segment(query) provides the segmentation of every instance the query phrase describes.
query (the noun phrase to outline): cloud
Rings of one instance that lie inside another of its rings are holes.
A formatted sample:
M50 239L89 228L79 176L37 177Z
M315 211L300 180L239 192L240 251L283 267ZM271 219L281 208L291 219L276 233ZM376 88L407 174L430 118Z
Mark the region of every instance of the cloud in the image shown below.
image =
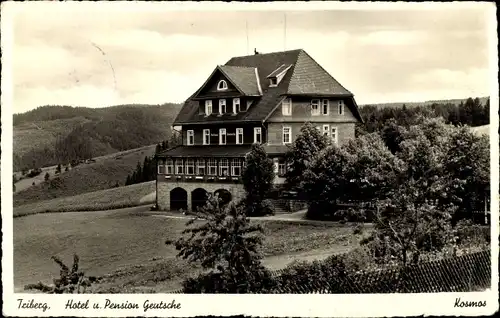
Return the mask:
M96 107L121 103L157 103L182 101L195 91L218 64L223 64L233 56L252 54L254 48L263 53L291 49L303 48L343 85L353 92L362 103L383 98L387 100L418 96L420 100L446 94L453 98L487 90L488 38L484 10L445 10L370 11L366 10L318 11L286 11L287 26L285 39L284 11L243 11L239 12L177 11L117 11L112 14L101 6L80 6L81 10L68 12L70 6L55 6L47 11L24 10L14 19L13 74L15 113L46 104L69 104ZM102 49L103 54L92 43Z

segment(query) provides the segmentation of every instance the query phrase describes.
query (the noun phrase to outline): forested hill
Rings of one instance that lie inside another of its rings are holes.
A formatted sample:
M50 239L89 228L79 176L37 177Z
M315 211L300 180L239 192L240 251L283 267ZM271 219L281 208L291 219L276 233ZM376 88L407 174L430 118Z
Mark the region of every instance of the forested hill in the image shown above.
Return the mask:
M381 103L367 104L359 105L360 109L361 108L368 106L379 108L400 108L404 106L409 108L413 107L426 106L431 106L434 104L450 104L458 106L460 103L464 103L467 101L467 97L463 99L459 99L437 100L432 100L420 102L399 102ZM478 97L480 103L484 105L489 99L489 97Z
M61 106L43 106L21 114L13 114L14 136L13 148L14 156L14 170L20 170L53 165L73 160L89 158L157 143L169 138L171 125L182 104L169 103L161 105L122 105L103 108L96 108Z

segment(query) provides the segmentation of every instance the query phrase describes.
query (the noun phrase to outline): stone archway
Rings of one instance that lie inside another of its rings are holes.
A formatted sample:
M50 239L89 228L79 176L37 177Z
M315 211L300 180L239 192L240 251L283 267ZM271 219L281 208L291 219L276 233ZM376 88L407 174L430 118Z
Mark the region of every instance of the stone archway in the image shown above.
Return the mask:
M186 190L182 188L178 187L173 189L170 192L170 210L172 211L181 210L187 211L188 209L188 194Z
M213 192L215 196L220 198L221 200L221 204L225 205L225 204L229 203L232 199L232 194L226 189L221 188Z
M202 188L195 188L191 193L191 203L192 211L198 211L198 209L203 207L206 204L208 197L209 192Z

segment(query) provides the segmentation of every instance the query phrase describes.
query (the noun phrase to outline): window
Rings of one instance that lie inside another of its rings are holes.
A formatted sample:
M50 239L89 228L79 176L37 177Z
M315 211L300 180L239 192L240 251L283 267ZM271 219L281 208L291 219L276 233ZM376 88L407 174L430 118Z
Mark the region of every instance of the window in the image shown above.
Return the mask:
M277 86L277 79L276 77L272 77L271 79L270 77L270 86L273 87Z
M198 159L197 162L196 166L197 168L197 175L203 176L204 174L205 176L205 160L203 159Z
M219 144L221 145L225 145L226 143L226 129L222 128L223 129L219 129Z
M337 144L338 142L338 138L337 127L332 127L331 130L331 135L330 135L334 143Z
M209 159L208 162L208 175L214 176L217 175L217 163L216 159Z
M328 137L329 135L329 125L323 125L323 135Z
M279 170L279 162L278 158L273 158L273 165L274 173L277 174Z
M234 176L240 176L241 174L241 160L236 158L232 160L231 167L231 175Z
M284 116L288 116L292 115L292 103L290 98L287 98L283 100L282 105L282 113Z
M319 101L320 100L315 99L311 101L311 113L314 117L315 116L320 114Z
M283 127L283 144L290 144L291 142L292 137L291 134L291 127Z
M233 113L236 114L240 111L240 98L234 98L233 101Z
M187 133L187 145L194 145L194 131L192 130L188 130Z
M226 113L226 100L224 99L220 99L219 102L219 114L221 115L225 113Z
M328 99L324 99L322 102L322 114L325 115L329 115L329 101Z
M181 159L177 159L175 160L176 168L176 174L183 174L183 160Z
M203 132L203 145L210 145L210 129L204 129Z
M163 163L166 163L162 160L160 161L158 161L158 174L165 174L165 164Z
M185 162L185 173L188 175L194 175L194 160L192 159L187 159Z
M243 128L236 128L236 144L243 144Z
M338 100L338 113L339 115L343 115L344 113L344 103L341 99L339 102Z
M227 83L225 80L220 80L218 83L217 90L226 90L228 88Z
M262 135L261 128L259 127L255 127L254 130L254 143L260 143L258 144L262 143Z
M212 100L206 100L205 103L205 115L208 116L212 114Z
M222 177L229 176L229 163L228 159L221 159L219 163L219 176L224 176Z
M285 176L286 170L286 166L285 162L281 161L279 163L278 172L278 176L282 177Z
M166 173L169 174L174 174L174 163L172 159L168 159L166 162Z

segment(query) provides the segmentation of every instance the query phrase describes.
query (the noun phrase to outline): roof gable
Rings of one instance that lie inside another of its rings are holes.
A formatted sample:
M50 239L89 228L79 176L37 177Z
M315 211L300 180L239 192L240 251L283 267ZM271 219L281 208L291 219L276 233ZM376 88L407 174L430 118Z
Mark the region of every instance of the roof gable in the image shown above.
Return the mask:
M304 51L301 51L297 60L297 62L294 68L292 77L290 80L287 93L289 94L308 95L351 95L353 94L346 89L336 80L319 64Z
M225 72L224 73L220 67L221 66L217 66L204 83L195 93L195 94L191 97L196 98L203 93L203 96L210 87L210 83L217 79L215 78L218 76L228 82L232 85L234 91L235 88L240 94L244 94L244 93L233 81ZM224 91L219 91L222 92Z

